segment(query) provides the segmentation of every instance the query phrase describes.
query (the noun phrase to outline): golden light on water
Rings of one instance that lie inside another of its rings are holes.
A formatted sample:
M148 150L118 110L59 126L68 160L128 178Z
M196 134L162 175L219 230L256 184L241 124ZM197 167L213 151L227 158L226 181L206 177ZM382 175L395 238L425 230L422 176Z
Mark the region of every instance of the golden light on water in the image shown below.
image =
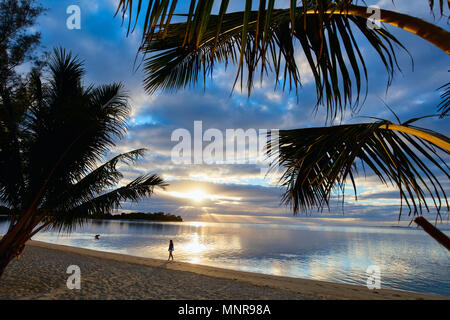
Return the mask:
M207 249L206 245L200 242L199 235L197 234L193 234L192 237L191 241L187 242L188 243L183 244L183 249L187 252L191 254L197 254L197 255L201 253L206 252L208 248Z
M189 241L180 244L180 249L183 253L182 258L183 258L190 263L197 264L201 264L205 262L204 259L205 254L210 250L214 248L208 248L201 240L199 234L193 233Z

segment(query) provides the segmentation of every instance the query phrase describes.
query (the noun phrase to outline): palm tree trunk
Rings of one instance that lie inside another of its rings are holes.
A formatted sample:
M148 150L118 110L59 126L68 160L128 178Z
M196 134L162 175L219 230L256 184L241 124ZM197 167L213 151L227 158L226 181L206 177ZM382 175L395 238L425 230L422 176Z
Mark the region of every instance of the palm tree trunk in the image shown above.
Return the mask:
M391 124L386 125L382 125L379 127L380 129L393 130L402 132L410 134L421 138L441 147L446 150L450 152L450 144L448 140L444 137L440 137L418 129L412 128L406 126ZM450 238L447 236L437 228L427 221L424 217L421 216L414 219L415 223L423 228L425 232L426 232L438 242L449 250L450 250Z
M418 18L388 10L380 9L380 16L378 20L385 23L398 27L409 32L413 33L429 42L442 50L448 54L450 54L450 37L449 32L435 25ZM342 9L329 9L324 12L331 14L351 15L361 17L366 19L370 18L377 19L372 14L367 12L368 7L349 5ZM306 14L317 14L318 10L308 10Z
M27 236L19 238L13 239L8 246L1 246L3 247L0 251L0 279L3 274L5 270L8 265L15 257L19 257L22 253L25 247L25 243L30 237ZM0 246L6 240L11 240L7 233L0 241Z
M1 278L3 274L6 269L7 265L9 264L10 260L6 259L5 258L4 260L2 256L0 259L0 278Z
M31 237L34 234L33 231L37 223L32 218L28 218L22 223L16 223L12 228L10 227L8 231L0 240L0 279L8 264L16 257L20 257L25 247L25 244Z
M423 217L417 217L414 221L417 225L421 226L424 230L426 232L437 241L442 245L447 248L450 252L450 238L434 226Z

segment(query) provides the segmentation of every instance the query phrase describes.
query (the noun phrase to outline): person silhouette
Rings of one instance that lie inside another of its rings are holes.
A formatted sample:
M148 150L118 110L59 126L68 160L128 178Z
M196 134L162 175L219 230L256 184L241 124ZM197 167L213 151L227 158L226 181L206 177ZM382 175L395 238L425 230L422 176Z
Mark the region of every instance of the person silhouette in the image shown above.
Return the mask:
M170 240L169 247L168 252L169 250L169 255L168 262L172 257L172 262L174 258L173 259L173 255L172 253L174 250L174 245L172 240Z

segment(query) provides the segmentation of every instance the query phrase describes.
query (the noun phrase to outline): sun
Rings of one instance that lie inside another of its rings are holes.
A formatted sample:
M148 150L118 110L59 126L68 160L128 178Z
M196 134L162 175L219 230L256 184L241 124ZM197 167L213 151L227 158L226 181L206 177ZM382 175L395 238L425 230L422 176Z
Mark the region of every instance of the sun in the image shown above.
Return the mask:
M194 190L187 192L169 192L168 194L175 197L181 198L188 199L196 203L200 203L207 199L212 200L216 199L216 196L210 194L201 189L194 189Z
M209 196L203 191L201 190L195 190L186 194L188 197L189 198L196 202L201 202Z

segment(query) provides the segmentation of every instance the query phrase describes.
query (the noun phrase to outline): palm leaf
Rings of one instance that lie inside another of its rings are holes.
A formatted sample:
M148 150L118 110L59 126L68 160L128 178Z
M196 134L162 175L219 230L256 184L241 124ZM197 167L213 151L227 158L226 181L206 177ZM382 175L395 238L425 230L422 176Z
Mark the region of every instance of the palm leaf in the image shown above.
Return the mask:
M126 130L126 119L129 113L127 98L120 83L102 86L85 88L81 87L81 78L84 73L81 62L61 50L55 52L53 62L49 65L52 72L49 85L44 91L44 103L31 108L27 125L27 130L32 136L27 142L26 153L28 170L30 173L28 189L28 201L35 201L36 195L46 203L52 195L70 187L74 182L79 180L89 172L95 169L98 161L115 143L116 139L122 137ZM45 187L46 192L40 192Z
M351 29L359 30L375 50L388 73L388 86L397 67L394 45L402 46L385 28L373 30L368 27L367 20L370 16L366 7L356 6L357 1L302 0L302 7L297 7L297 1L290 1L289 9L275 9L275 0L260 0L258 10L252 11L252 0L245 1L241 12L227 13L229 0L221 0L218 15L211 15L212 0L191 0L188 14L170 14L166 17L163 12L176 8L176 1L149 1L144 24L141 52L147 57L144 68L147 75L144 84L149 94L158 89L177 89L192 85L212 74L215 63L234 64L237 68L235 84L240 80L240 88L244 87L244 72L246 72L248 95L252 90L255 72L259 69L262 77L269 71L274 71L276 79L282 77L282 86L296 91L303 83L296 62L296 45L300 44L314 76L318 104L326 104L329 117L334 118L349 105L357 112L363 79L367 80L365 61ZM449 53L449 35L446 30L417 18L382 9L382 21L403 28L420 36ZM142 1L137 2L137 11L132 11L133 0L121 0L117 11L131 17L133 12L137 12L136 20L143 6ZM185 23L171 23L172 16L188 17ZM431 11L437 5L436 1L429 1ZM444 8L442 0L438 4L443 15Z
M46 202L42 204L41 208L51 211L53 210L60 211L70 211L75 207L99 195L106 189L116 186L123 177L122 173L118 170L117 165L120 163L128 165L131 165L143 156L145 149L139 149L117 155L113 158L86 175L78 181L65 187L57 198L49 198Z
M210 23L199 47L191 46L180 48L179 43L183 42L185 23L171 25L164 40L154 40L143 45L142 50L146 55L144 69L147 75L144 85L149 94L160 88L167 90L182 88L196 84L201 78L213 74L215 63L234 64L238 66L238 76L241 75L241 89L244 64L247 70L247 88L250 95L253 85L254 74L260 62L261 77L270 70L274 70L276 78L283 77L282 86L297 90L302 83L302 76L297 66L295 44L299 44L306 57L315 80L318 104L326 104L329 115L334 117L348 105L358 104L363 79L367 80L366 63L358 48L351 25L361 31L377 52L391 79L397 66L393 44L400 44L390 33L383 29L373 30L367 28L366 20L358 17L335 15L328 17L325 28L326 35L321 42L317 37L320 30L318 16L298 14L296 28L290 33L290 10L275 10L271 19L272 23L268 31L261 35L260 26L257 22L262 19L257 10L247 13L233 13L222 16L210 16ZM222 31L218 38L214 27L222 20ZM245 15L249 16L244 35L241 22ZM263 43L255 46L255 38ZM352 97L353 89L356 93L356 98ZM308 27L304 29L305 22ZM345 61L349 62L349 68Z
M170 24L173 16L173 12L177 9L178 0L147 0L147 4L146 9L142 0L120 0L117 9L115 16L121 13L122 21L128 20L128 33L134 30L141 14L145 11L145 17L143 21L143 40L150 41L155 35L155 31L154 26L159 25L163 35L165 30ZM192 24L201 25L200 21L205 21L210 13L209 9L205 11L199 9L206 5L210 7L212 0L190 0L188 19L188 24L185 30L186 35L193 29L189 28ZM325 17L325 8L334 5L343 8L348 5L357 4L358 0L301 0L303 11L314 8L318 9L320 16ZM431 11L437 6L441 15L444 15L444 0L435 1L433 0L427 0ZM295 26L295 20L297 5L297 1L291 0L289 9L293 30ZM269 7L261 6L261 3L266 1L260 1L260 12L263 13L267 8L270 19L269 8L273 8L275 4L275 0L269 0ZM221 12L223 7L227 9L229 0L220 0ZM447 1L447 8L450 8L450 2ZM195 6L198 9L194 13ZM216 28L220 30L220 24ZM247 8L247 3L243 5ZM194 40L197 42L199 37ZM131 24L134 19L134 25Z
M364 172L367 167L385 184L395 186L399 191L399 195L402 201L401 206L405 204L414 215L429 209L430 202L439 215L442 208L449 208L445 191L440 182L439 175L443 175L446 179L450 178L448 165L439 156L438 151L448 154L447 150L428 141L434 138L440 139L448 149L450 140L446 137L432 131L403 124L404 129L420 130L431 138L426 140L404 132L389 129L389 121L381 121L373 123L366 123L314 128L310 128L280 131L280 164L285 170L280 181L286 190L282 202L291 205L295 213L315 208L329 207L331 197L340 195L343 202L346 183L351 184L356 196L355 177L358 173L358 162Z
M443 91L440 97L441 97L441 101L438 106L438 112L441 112L440 117L442 118L448 115L448 114L450 110L450 82L437 89L439 90L442 89Z
M444 0L435 1L433 0L428 0L430 8L430 10L433 10L439 3L439 11L442 16L444 13ZM450 1L447 0L447 9L449 9L450 7Z
M162 178L155 174L146 174L135 179L128 184L124 186L103 194L84 202L67 212L65 210L61 212L55 211L49 213L47 219L51 222L47 228L57 229L60 231L70 231L77 226L81 226L92 214L100 214L109 213L113 210L119 208L123 202L128 201L136 202L146 197L150 197L153 193L155 187L163 188L167 185Z
M108 193L104 193L117 186L122 176L118 167L119 163L130 164L142 157L145 149L139 149L118 155L100 166L98 164L109 150L126 132L126 120L130 111L127 96L119 82L108 85L83 87L82 82L84 72L83 63L76 57L62 49L55 49L49 65L49 80L42 83L38 74L33 75L29 84L29 104L22 108L27 111L16 123L18 136L12 136L4 118L0 122L0 201L17 213L10 225L10 232L22 232L25 236L33 234L46 227L61 227L70 230L72 221L75 225L82 214L88 214L92 208L100 208L99 212L105 212L119 206L122 201L137 201L152 194L154 186L165 186L163 180L156 175L145 175L122 187ZM12 157L12 151L18 151L19 158Z

